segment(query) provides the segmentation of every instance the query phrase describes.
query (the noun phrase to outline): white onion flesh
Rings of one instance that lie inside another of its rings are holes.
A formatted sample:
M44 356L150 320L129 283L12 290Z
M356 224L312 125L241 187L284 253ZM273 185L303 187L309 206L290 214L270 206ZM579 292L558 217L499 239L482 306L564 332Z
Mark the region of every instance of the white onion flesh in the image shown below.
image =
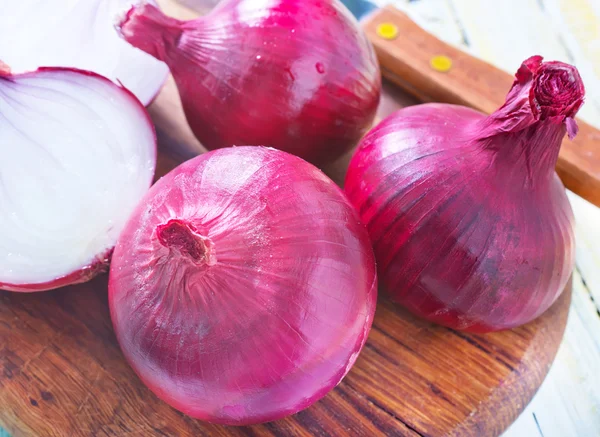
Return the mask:
M151 184L156 162L156 139L154 129L145 109L132 94L103 77L90 73L67 69L43 69L35 72L0 78L0 285L42 284L51 282L91 265L111 250L130 213Z
M121 83L130 90L145 104L150 103L162 86L168 73L166 65L122 40L114 27L116 19L128 10L137 0L18 0L3 2L0 14L0 60L11 66L13 73L31 71L41 66L71 67L93 71Z

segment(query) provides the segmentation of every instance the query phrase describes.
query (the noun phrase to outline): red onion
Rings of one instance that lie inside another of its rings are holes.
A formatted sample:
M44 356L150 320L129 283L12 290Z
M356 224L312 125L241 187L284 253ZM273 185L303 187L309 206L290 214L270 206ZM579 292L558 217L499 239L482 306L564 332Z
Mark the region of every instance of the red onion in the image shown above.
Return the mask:
M321 164L334 160L355 145L371 125L379 102L381 83L379 68L372 47L352 16L338 0L231 0L220 3L208 16L186 22L169 18L152 5L134 6L120 25L125 40L168 64L176 81L190 127L206 148L213 149L234 145L267 145L292 153L314 163Z
M114 27L116 17L125 13L136 0L60 0L47 1L18 0L3 2L0 17L0 57L11 66L14 73L34 70L40 66L51 66L72 67L93 71L123 84L135 94L144 104L148 104L158 92L166 78L168 71L166 65L126 43L119 36Z
M308 407L341 381L353 364L368 335L373 318L377 292L374 258L367 233L350 204L336 185L313 166L287 153L260 147L236 147L207 153L181 165L155 184L133 214L119 240L112 259L109 283L109 302L114 328L125 356L144 383L163 400L190 416L217 423L241 425L275 420Z
M352 160L346 181L346 191L369 230L382 280L392 297L417 315L452 328L473 331L488 331L510 328L526 323L543 313L560 295L572 271L574 260L573 215L562 184L554 171L562 139L567 132L573 138L577 130L574 117L583 102L584 88L577 70L572 66L558 62L542 63L541 56L534 56L523 63L504 105L489 117L465 107L442 104L429 104L405 108L392 115L366 136Z
M59 68L42 68L34 72L14 75L0 62L0 255L0 288L16 291L39 291L88 280L100 271L106 270L110 253L130 213L151 184L156 160L156 141L153 127L145 109L131 93L105 78L89 72Z

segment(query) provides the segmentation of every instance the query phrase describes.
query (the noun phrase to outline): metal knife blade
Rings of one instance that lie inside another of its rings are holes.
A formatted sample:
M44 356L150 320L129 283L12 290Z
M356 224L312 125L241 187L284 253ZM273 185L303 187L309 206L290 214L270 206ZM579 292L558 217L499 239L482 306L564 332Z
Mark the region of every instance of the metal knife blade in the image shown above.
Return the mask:
M370 14L370 13L379 8L379 7L370 1L366 0L341 0L341 1L359 21Z

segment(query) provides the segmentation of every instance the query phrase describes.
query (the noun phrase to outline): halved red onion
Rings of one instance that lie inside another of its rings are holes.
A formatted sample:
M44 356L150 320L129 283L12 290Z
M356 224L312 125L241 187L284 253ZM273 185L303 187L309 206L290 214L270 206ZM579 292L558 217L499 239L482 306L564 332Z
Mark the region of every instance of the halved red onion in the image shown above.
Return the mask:
M155 184L136 209L120 237L112 259L109 284L109 302L115 331L125 356L142 380L164 401L191 416L216 423L240 425L275 420L308 407L340 382L350 369L367 339L375 310L377 283L373 253L366 230L340 189L318 169L296 157L277 150L258 147L236 147L207 153L184 163Z
M169 71L165 64L124 42L118 35L114 27L115 19L138 1L131 0L18 0L3 2L0 14L0 59L9 64L14 72L22 72L34 70L40 66L49 66L72 67L96 72L122 84L133 92L144 104L148 104L159 91Z
M108 258L118 236L131 211L151 184L156 162L156 140L153 126L145 109L131 93L102 76L79 70L56 68L42 68L34 72L12 75L0 62L0 288L17 291L39 291L88 280L106 267Z

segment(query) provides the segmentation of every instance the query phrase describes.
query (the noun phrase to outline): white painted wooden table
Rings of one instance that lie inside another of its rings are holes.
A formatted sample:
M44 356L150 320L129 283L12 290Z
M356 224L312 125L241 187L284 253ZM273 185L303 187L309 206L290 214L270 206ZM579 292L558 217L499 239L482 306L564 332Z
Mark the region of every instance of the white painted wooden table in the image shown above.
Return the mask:
M587 100L579 115L588 122L600 128L600 0L376 0L380 5L392 3L409 14L420 25L440 38L514 74L522 61L532 55L539 54L550 60L560 60L577 65L587 88ZM506 431L503 437L600 437L600 210L572 193L568 193L576 216L577 259L572 303L565 335L557 356L547 377L534 398L514 424Z

